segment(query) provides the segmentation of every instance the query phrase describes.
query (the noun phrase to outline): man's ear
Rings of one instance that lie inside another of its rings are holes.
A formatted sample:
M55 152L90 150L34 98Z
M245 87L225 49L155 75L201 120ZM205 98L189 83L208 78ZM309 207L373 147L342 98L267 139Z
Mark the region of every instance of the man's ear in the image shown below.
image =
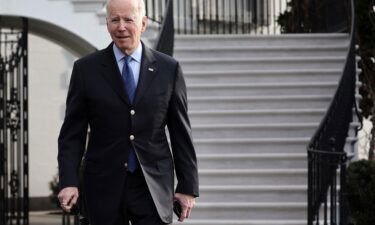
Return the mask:
M142 33L146 31L147 26L148 22L148 20L147 16L144 16L142 19L142 27L141 31Z
M106 17L106 24L107 30L109 33L109 26L108 17Z

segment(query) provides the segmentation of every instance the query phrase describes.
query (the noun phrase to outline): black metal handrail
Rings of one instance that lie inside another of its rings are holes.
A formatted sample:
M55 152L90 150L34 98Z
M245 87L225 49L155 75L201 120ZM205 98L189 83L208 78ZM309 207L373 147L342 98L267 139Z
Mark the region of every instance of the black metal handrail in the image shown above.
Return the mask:
M164 19L157 39L154 48L159 51L171 56L173 55L174 41L174 31L173 10L173 0L167 0L167 2Z
M347 156L344 148L350 124L352 121L352 111L355 100L355 76L356 72L355 57L355 24L354 1L349 0L351 15L350 40L349 49L341 78L335 94L330 106L308 146L308 225L319 224L322 219L324 224L347 224L346 194L345 191L345 179ZM337 173L340 173L339 183L337 183ZM341 21L336 21L336 26ZM342 1L343 5L346 2Z
M146 15L148 19L158 24L160 29L157 38L153 47L156 50L164 53L171 56L173 55L174 39L174 35L175 31L174 26L174 5L172 0L145 0L146 11Z

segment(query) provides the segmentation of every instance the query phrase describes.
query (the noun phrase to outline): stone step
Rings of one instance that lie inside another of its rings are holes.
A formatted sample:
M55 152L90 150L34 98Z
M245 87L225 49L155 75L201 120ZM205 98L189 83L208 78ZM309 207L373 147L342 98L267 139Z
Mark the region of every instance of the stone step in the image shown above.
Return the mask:
M221 84L232 83L234 80L238 83L262 83L269 82L273 83L277 82L279 83L302 82L314 82L318 81L331 82L337 82L341 76L342 70L340 69L313 69L309 70L305 69L299 69L281 70L275 69L277 70L244 70L222 71L214 70L216 71L184 71L184 77L188 86L194 84Z
M306 222L303 222L303 220L238 220L234 218L232 219L228 218L219 220L211 219L194 219L193 215L197 209L196 207L191 214L193 218L190 218L184 221L184 224L195 225L306 225ZM30 225L61 225L61 215L55 213L51 214L48 212L30 212ZM179 222L177 222L177 218L175 216L173 225L182 224ZM73 217L71 217L70 224L74 224Z
M315 82L297 83L238 83L216 84L193 84L188 86L187 89L189 97L210 96L250 96L285 95L298 95L302 93L308 95L333 95L337 87L338 82Z
M200 185L266 185L307 185L307 168L305 169L240 169L199 169L199 177Z
M248 186L244 185L240 185L216 186L211 185L207 186L200 186L200 197L196 201L204 203L221 201L224 202L276 202L306 202L307 198L307 185L284 185L286 186L278 185L273 186L271 185L250 185Z
M267 137L284 138L303 137L312 136L318 127L318 123L297 123L291 124L287 123L277 124L251 124L243 123L241 124L224 124L202 125L196 125L192 127L193 132L193 136L195 139L222 138L258 138Z
M188 96L189 108L191 110L234 110L267 109L293 109L316 108L320 109L323 108L327 108L332 98L332 95L305 95L301 94L301 95L282 96L278 95L270 96L241 96L202 96L192 97Z
M207 219L199 220L190 218L186 220L185 219L184 224L195 225L306 225L307 222L303 220L237 220L234 218L232 219L228 218L224 220ZM42 212L43 214L40 213L30 212L30 225L61 225L61 215L55 214L47 214L50 212ZM174 225L182 224L179 222L177 222L177 218L174 218ZM69 223L74 224L73 217ZM192 216L195 211L197 209L193 209Z
M197 154L237 154L276 153L280 154L293 153L303 154L307 153L307 145L312 137L310 136L295 138L297 137L288 138L274 138L270 137L254 138L229 138L225 139L221 138L201 139L195 139L194 141L195 147ZM352 143L356 142L358 138L351 137L347 137L345 149L351 149Z
M231 35L226 34L222 35L176 35L175 40L175 48L184 47L188 47L195 46L196 48L207 47L211 47L230 46L234 47L239 46L239 47L248 46L288 46L292 45L297 46L320 45L320 46L329 45L343 45L348 44L348 34L294 34L272 35Z
M297 46L293 45L289 46L225 46L207 47L203 46L200 48L196 48L196 46L182 47L176 47L174 50L174 55L177 59L192 58L231 58L229 57L241 58L276 57L295 57L318 56L322 57L329 56L341 56L345 55L348 50L348 46L345 42L343 45L315 45Z
M237 154L233 153L219 154L198 154L198 163L200 169L246 169L250 168L263 169L274 169L281 168L279 169L303 168L307 168L307 152L302 153L267 153L269 154L261 153L257 153Z
M298 202L272 202L268 203L254 202L239 202L235 203L221 202L217 202L213 203L197 203L191 215L191 218L196 219L210 219L215 218L216 220L232 218L236 220L265 220L263 219L272 220L301 220L306 218L307 214L307 204Z
M57 211L30 211L29 216L29 221L30 225L62 225L62 217L59 209L58 213ZM74 224L73 218L71 218L70 224Z
M192 127L193 132L193 136L195 139L220 138L256 138L269 137L282 138L305 137L312 136L318 127L319 123L297 123L291 124L287 123L275 124L249 124L245 123L239 124L224 124L202 125L196 125Z
M238 220L234 218L233 219L227 218L228 219L223 219L219 220L213 219L200 220L192 219L188 219L183 223L190 225L304 225L308 224L306 219L298 220L268 220L264 219L260 220ZM174 225L178 224L180 223L175 222Z
M278 123L310 122L314 122L319 121L323 118L326 111L325 109L271 109L269 110L203 110L195 110L189 112L191 124L194 126L196 124L215 124L226 123L230 124L247 123L257 124Z
M318 127L319 123L285 123L263 124L249 124L245 122L241 124L224 124L202 125L196 125L192 127L193 133L193 137L196 139L221 138L259 138L266 137L283 138L304 137L308 137L312 136ZM352 123L351 126L352 129L356 128L359 125L356 123Z
M335 69L343 67L346 58L342 56L340 57L294 57L272 58L239 59L233 58L214 59L212 58L202 58L184 59L180 61L183 71L215 71L219 70L223 71L242 70L258 70L262 69L265 71L273 70L277 69L281 70L290 69L317 69L322 68L331 69Z
M192 126L197 125L224 124L241 124L245 122L253 124L292 123L311 123L321 121L326 113L326 109L265 109L261 110L216 110L218 111L210 110L189 110L189 116ZM353 122L358 122L358 118L353 118ZM353 115L355 115L355 109L353 109Z

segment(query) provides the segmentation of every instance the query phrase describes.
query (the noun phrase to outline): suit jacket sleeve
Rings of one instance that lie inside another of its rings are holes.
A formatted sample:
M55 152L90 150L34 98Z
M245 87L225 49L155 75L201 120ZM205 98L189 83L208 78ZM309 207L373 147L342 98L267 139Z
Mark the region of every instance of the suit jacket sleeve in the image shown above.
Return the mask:
M193 144L190 122L188 116L188 109L186 87L181 68L179 64L177 64L174 87L169 106L167 123L170 135L171 143L175 166L177 181L176 193L188 194L197 197L199 196L197 162L195 150Z
M71 187L78 187L79 183L79 170L81 162L85 149L88 121L86 111L86 103L84 93L84 88L83 75L79 67L77 61L73 67L71 79L67 97L65 118L60 133L58 140L58 158L59 170L60 188Z

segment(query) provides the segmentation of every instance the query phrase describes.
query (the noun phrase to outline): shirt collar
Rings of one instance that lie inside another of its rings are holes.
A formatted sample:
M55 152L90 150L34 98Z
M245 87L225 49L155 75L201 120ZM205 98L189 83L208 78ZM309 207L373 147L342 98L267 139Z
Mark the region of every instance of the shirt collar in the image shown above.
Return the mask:
M139 63L141 62L142 52L143 48L142 43L140 43L137 48L130 56L131 56L133 60L137 61ZM125 54L114 44L113 45L113 51L117 62L118 62L124 58Z

